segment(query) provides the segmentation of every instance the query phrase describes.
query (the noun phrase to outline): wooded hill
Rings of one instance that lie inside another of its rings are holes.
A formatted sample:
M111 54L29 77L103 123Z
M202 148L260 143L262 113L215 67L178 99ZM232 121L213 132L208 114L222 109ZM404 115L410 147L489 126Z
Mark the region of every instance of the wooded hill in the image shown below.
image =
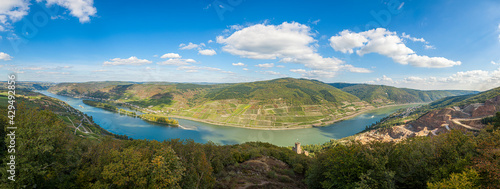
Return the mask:
M359 84L339 83L333 83L329 85L331 85L342 90L343 91L354 95L361 99L370 103L377 104L381 104L394 103L398 104L405 103L418 103L431 102L445 97L454 96L464 95L469 94L474 94L478 93L477 91L459 90L419 90L403 88L398 88L390 86L380 85Z

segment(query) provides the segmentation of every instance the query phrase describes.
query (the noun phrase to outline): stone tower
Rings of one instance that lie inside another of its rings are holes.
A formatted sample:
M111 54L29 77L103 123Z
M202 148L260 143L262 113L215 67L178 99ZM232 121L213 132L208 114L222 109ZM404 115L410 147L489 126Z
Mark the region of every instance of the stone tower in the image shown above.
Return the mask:
M293 151L297 153L298 154L302 154L302 151L300 145L302 144L300 142L296 142L295 145L295 147L293 147Z

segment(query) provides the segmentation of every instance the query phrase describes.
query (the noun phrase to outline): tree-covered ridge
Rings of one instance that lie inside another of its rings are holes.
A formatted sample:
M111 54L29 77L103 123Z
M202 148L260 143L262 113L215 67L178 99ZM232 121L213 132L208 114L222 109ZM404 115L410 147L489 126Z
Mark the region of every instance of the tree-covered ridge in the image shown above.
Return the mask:
M279 79L264 81L237 84L209 92L206 96L207 98L215 100L233 99L246 100L258 100L267 101L275 99L283 99L288 101L292 104L317 104L322 102L339 103L346 101L349 102L359 101L359 98L328 85L319 81L311 80L287 78Z
M51 87L56 85L55 83L49 82L29 82L17 81L16 83L16 87L17 89L28 90L46 90ZM8 85L8 82L2 81L0 81L0 89L7 89Z
M106 103L96 102L98 101L87 100L83 100L82 102L87 105L95 107L104 109L109 111L116 112L118 111L118 108L112 105Z
M222 146L211 143L203 144L195 143L191 140L183 141L176 139L161 142L144 140L118 140L110 136L98 135L96 140L73 133L68 124L62 120L60 115L56 114L50 111L18 105L19 110L16 134L18 146L16 156L17 174L15 182L8 181L6 176L8 167L5 163L9 158L6 147L9 140L1 140L0 145L1 177L0 188L18 188L22 187L53 188L233 188L237 186L258 184L248 176L241 175L236 178L233 171L252 172L257 169L268 168L262 178L262 185L273 186L281 186L287 188L303 188L304 184L300 181L307 169L309 158L303 155L298 155L289 149L259 142ZM256 165L246 161L263 158L286 163L286 167L278 167L274 164ZM0 131L0 137L6 138L5 127L7 123L5 109L0 109ZM249 183L240 183L244 180Z
M83 103L87 105L99 108L118 113L123 114L134 117L138 117L144 120L152 122L164 124L173 126L177 126L180 124L177 120L163 116L152 114L142 114L138 116L135 112L129 111L122 109L108 103L100 102L89 100L83 100Z
M331 85L356 96L365 101L372 103L414 103L431 102L445 97L472 94L476 93L475 91L455 90L435 90L425 91L412 89L400 88L389 86L380 85L358 84L337 83L333 83L329 85Z

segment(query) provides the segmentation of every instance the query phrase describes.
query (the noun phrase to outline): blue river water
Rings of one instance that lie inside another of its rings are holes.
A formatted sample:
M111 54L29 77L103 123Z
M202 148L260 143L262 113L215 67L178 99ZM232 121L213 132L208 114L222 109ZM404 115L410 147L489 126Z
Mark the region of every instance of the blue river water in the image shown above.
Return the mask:
M236 144L251 141L257 141L268 142L280 146L292 146L296 142L300 142L304 145L309 144L321 144L330 141L330 139L338 139L356 134L361 131L367 126L375 122L401 108L411 107L416 105L406 105L396 106L378 109L363 113L353 118L327 126L301 129L285 130L258 130L216 125L182 119L177 119L182 127L172 127L164 126L144 121L139 118L135 118L111 112L84 104L81 99L74 98L53 94L46 91L38 91L43 94L64 101L73 107L93 117L93 120L103 128L113 133L121 135L126 135L135 139L145 139L163 141L163 140L179 138L182 139L192 139L196 142L203 143L210 141L220 144Z

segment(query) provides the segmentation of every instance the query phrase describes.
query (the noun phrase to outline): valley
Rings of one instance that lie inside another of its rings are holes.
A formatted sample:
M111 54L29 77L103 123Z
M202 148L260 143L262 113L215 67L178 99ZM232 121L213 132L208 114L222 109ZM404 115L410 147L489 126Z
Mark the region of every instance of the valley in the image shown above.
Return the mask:
M179 83L147 83L113 82L63 83L50 87L48 91L56 94L101 101L112 104L125 105L145 113L150 113L163 116L186 119L218 125L259 129L279 130L288 129L309 128L315 126L325 126L343 120L351 118L364 112L378 108L394 105L429 102L438 98L463 94L471 94L475 91L422 91L396 88L392 87L349 84L350 87L362 86L364 93L359 93L345 87L338 89L333 86L342 87L338 84L328 84L313 80L286 78L248 83L203 85Z

